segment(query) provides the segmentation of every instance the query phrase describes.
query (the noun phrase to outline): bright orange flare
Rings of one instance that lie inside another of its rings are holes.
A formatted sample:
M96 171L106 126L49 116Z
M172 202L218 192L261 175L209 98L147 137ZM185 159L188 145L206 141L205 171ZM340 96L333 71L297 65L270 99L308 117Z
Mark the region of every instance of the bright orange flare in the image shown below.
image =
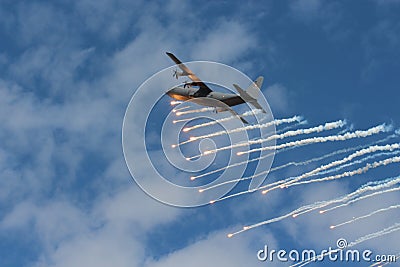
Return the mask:
M228 234L227 237L230 238L234 235L232 234Z

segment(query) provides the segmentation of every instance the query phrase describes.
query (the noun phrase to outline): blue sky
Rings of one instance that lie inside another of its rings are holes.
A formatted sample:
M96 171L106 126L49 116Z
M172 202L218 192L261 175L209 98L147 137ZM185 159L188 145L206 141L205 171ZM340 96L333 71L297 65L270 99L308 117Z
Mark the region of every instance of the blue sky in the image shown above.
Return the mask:
M121 129L125 110L133 93L149 76L173 64L164 52L171 51L184 61L199 60L217 61L235 67L252 78L265 76L263 90L276 119L301 114L312 126L339 119L347 119L357 129L366 129L382 123L392 123L396 129L400 127L400 115L398 111L400 55L400 0L336 1L310 0L248 2L150 1L10 1L0 1L0 167L0 266L261 266L266 264L257 261L256 252L266 244L275 249L319 249L334 245L339 236L350 240L382 229L399 220L398 210L333 232L326 228L339 218L348 219L356 212L399 203L399 195L391 194L321 218L314 214L255 229L229 239L225 235L246 225L284 214L302 205L348 193L367 181L376 180L398 175L398 164L380 169L346 180L294 188L285 192L278 191L266 196L251 194L195 209L180 209L161 204L144 194L133 181L124 161L121 142ZM274 166L295 160L302 160L343 148L376 141L386 135L380 135L369 139L306 147L277 155ZM380 253L399 253L398 233L363 243L359 248L368 248ZM293 175L314 167L292 168L271 174L268 178L272 180ZM270 266L288 266L288 263L275 263Z

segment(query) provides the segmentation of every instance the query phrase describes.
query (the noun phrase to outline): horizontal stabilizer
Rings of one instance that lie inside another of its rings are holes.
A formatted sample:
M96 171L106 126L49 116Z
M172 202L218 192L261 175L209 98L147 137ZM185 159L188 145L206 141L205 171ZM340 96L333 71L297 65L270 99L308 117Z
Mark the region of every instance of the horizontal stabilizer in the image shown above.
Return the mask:
M261 85L262 84L263 78L260 76L249 88L247 91L243 90L241 87L236 84L233 84L233 85L238 92L241 98L246 102L252 105L257 109L263 110L262 111L263 113L267 113L266 112L258 102L256 98L252 97L257 94L259 97L260 91L257 83L258 81ZM249 94L248 90L252 89L252 95Z

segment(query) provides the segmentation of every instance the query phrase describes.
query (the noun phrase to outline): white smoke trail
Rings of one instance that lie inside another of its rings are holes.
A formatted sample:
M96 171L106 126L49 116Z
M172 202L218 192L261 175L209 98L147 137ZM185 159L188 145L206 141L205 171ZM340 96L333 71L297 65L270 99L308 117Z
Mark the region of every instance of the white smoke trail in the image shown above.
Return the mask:
M317 179L312 179L310 180L297 182L286 185L285 186L285 187L289 187L297 185L307 184L319 182L328 181L339 179L345 177L350 177L355 175L364 173L370 170L381 166L385 166L389 164L395 163L399 163L400 161L400 157L396 156L398 157L394 157L387 159L371 163L366 164L366 166L355 170L346 172L339 174L326 177Z
M277 167L272 168L269 170L263 171L257 174L247 177L239 178L228 181L208 187L203 188L198 191L203 192L226 184L239 182L242 181L247 180L263 175L285 168L291 166L300 166L309 164L313 162L319 161L329 157L344 153L349 152L356 150L364 150L368 147L373 147L374 144L381 143L381 140L366 145L349 148L338 150L328 154L301 162L290 162ZM203 174L191 177L191 181L192 180L213 174L228 168L248 163L259 160L267 156L262 156L264 157L257 158L247 161L240 162L235 164L226 166ZM330 171L329 170L320 172L318 172L318 175L329 173L335 171L340 170L342 166L346 166L347 167L353 165L353 163L349 163L347 166L343 165L336 168ZM294 178L287 178L287 179L268 184L264 188L269 187L289 181ZM381 156L384 155L393 155L391 154L387 154L379 153L365 159L363 161L368 160L373 158L377 155ZM385 147L388 149L393 148L395 146L387 145L381 147ZM356 161L357 164L361 163L360 161Z
M261 157L243 161L229 165L213 170L206 173L195 176L191 176L191 178L189 179L193 180L206 176L219 172L229 168L235 167L246 164L264 159L273 155L273 153L269 153Z
M203 188L199 190L201 192L215 188L226 184L233 183L245 180L248 180L258 176L273 172L291 166L301 166L309 164L313 162L319 161L329 157L359 149L365 148L367 146L357 146L355 147L338 150L328 154L318 157L313 158L305 161L299 162L289 162L285 164L278 166L251 176L239 178L224 182L220 184L216 184L212 186ZM231 165L229 165L197 176L192 176L191 179L194 180L198 178L204 177L231 167ZM263 159L266 156L262 156L264 157L257 158L247 161L240 162L236 164L244 164ZM369 144L372 145L374 144Z
M352 201L358 201L362 198L356 198L364 193L371 191L378 191L371 194L363 196L361 197L364 199L368 197L376 196L384 193L393 192L400 189L400 187L393 188L386 190L382 189L389 188L400 183L400 176L397 176L379 181L369 182L359 188L355 191L346 195L330 200L323 201L319 201L314 203L302 206L284 215L260 222L258 223L243 227L243 229L233 233L229 235L232 236L257 227L280 221L286 218L292 217L294 218L302 214L325 207L334 204L344 202L349 203ZM247 191L237 193L238 195L247 192ZM324 213L329 210L326 210L319 213Z
M190 108L190 106L183 106L185 107L175 108L171 111L174 112L174 113L178 111L184 110Z
M273 168L276 170L284 168L290 166L300 166L307 165L311 163L325 159L334 156L362 149L378 144L384 142L388 141L390 139L385 138L385 140L382 140L376 141L366 145L361 145L348 148L342 149L317 157L305 161L299 162L290 162L280 166ZM392 136L391 138L395 137L396 136Z
M361 149L390 140L390 139L398 136L397 134L393 134L381 140L376 141L371 143L367 145L362 145L340 150L335 151L329 154L302 162L290 162L281 166L276 167L271 169L270 171L274 171L291 165L299 166L308 164L330 156L353 151L359 149ZM258 190L277 185L283 182L280 180L257 189L243 191L236 193L228 195L219 199L214 200L210 201L211 204L217 202L221 201L242 195L249 193L252 193ZM257 176L259 174L248 177L240 178L225 182L221 184L222 185L230 183L238 182L242 180L247 180ZM200 189L199 191L201 192L221 186L218 184L212 186ZM377 186L378 185L388 182L388 184L392 185L391 181L395 178L390 178L383 181L378 182ZM377 182L370 182L366 184L360 189L366 187L367 190L371 186ZM335 199L332 203L326 203L326 205L320 206L316 206L313 210L323 207L327 206L330 204L335 203ZM210 174L210 172L202 175L192 177L194 181L197 177L202 177ZM240 162L237 164L244 164L248 162L254 161L258 158L247 161ZM230 166L226 166L215 171L211 171L213 172L222 171ZM307 211L300 212L295 216L311 211L311 210ZM288 178L287 181L288 181L293 178ZM394 183L398 182L396 179ZM325 212L324 210L319 213ZM261 174L265 174L265 170L264 172ZM284 151L283 149L279 151ZM400 177L399 180L400 183Z
M251 177L244 177L246 178L241 178L230 180L213 185L208 187L202 188L198 190L201 193L215 188L228 184L235 183L246 180L251 179L253 178Z
M354 241L349 243L347 247L348 248L352 247L366 241L383 236L400 230L400 223L396 223L391 226L377 232L365 235L366 236L361 237Z
M307 120L303 120L301 121L296 123L292 125L290 125L282 129L276 131L277 134L279 134L287 131L297 127L301 125L309 124L308 123L308 121Z
M254 140L250 140L246 142L237 144L233 144L228 146L223 147L212 150L205 151L204 154L205 155L217 153L217 152L229 149L256 144L259 144L267 142L273 140L281 139L295 136L305 134L319 133L320 132L334 129L343 127L346 123L346 121L340 120L338 121L325 123L324 125L320 125L315 127L305 129L301 129L290 131L288 131L282 134L275 134L270 136L266 138L262 138Z
M187 118L185 119L174 120L172 121L175 125L175 123L184 122L190 121L194 119L192 118Z
M237 118L237 116L230 116L225 118L224 118L208 122L192 126L184 128L183 130L184 132L188 132L192 130L204 127L206 127L214 125L231 120ZM245 112L239 116L243 117L256 115L262 112L261 110L257 109L256 110L252 110Z
M379 140L366 145L361 145L349 148L338 150L328 154L301 162L290 162L283 165L277 167L271 168L270 172L276 171L290 166L300 166L305 165L330 157L340 154L351 152L351 151L363 149L381 143L383 143L393 138L398 137L398 133L396 133ZM193 180L219 172L229 168L238 166L266 158L271 155L269 154L264 156L247 161L243 161L238 163L222 167L206 173L191 177L191 180ZM247 180L257 176L267 174L268 170L252 176L230 180L223 183L203 188L199 190L201 192L227 184L232 183L238 182L243 180ZM250 191L245 191L229 195L224 197L217 200L213 200L212 203L242 195L247 193L251 193L256 190L252 190ZM277 182L266 185L268 186L272 186L277 184ZM285 150L281 150L277 153L284 151Z
M319 172L318 175L323 175L339 171L348 167L354 166L376 158L385 156L387 157L396 155L400 154L400 150L396 150L396 151L387 152L383 152L370 155L358 160L350 162L346 164L341 165L335 168Z
M399 191L400 191L400 187L397 187L389 189L379 191L369 194L359 197L352 199L345 203L331 207L327 209L323 210L320 211L321 214L324 213L340 208L345 207L356 202L372 197L377 196L383 194ZM333 203L329 203L328 205L332 204Z
M369 182L363 185L355 191L346 195L332 200L314 203L315 207L313 210L318 209L334 204L344 202L343 204L340 204L324 210L320 210L319 213L323 213L339 208L344 207L361 200L368 198L386 193L392 192L400 190L400 187L393 188L389 189L384 188L389 188L399 183L400 183L400 176L398 176L378 181ZM363 194L370 191L377 191L370 194L365 195L361 196Z
M352 123L351 125L347 127L341 131L336 134L340 135L353 130L354 129L354 125Z
M338 154L342 154L350 152L367 148L377 144L384 143L388 141L393 138L398 137L397 133L392 135L386 137L386 138L376 141L373 142L366 145L361 145L353 147L343 149L335 151L331 153L318 157L310 159L306 161L300 162L290 162L283 165L271 169L271 171L273 170L275 171L292 165L295 166L300 166L310 164L310 163L325 159L326 158L338 155ZM285 151L285 149L275 152L278 153L284 151Z
M260 148L252 149L248 151L238 152L237 155L241 155L259 151L270 150L278 150L284 148L295 146L295 147L316 143L322 143L330 141L342 141L357 138L362 138L370 136L376 134L389 131L393 128L390 124L388 127L386 124L382 124L363 131L359 130L341 135L337 135L321 137L316 137L299 140L281 144L280 145L264 147Z
M301 184L299 181L312 176L319 175L323 171L331 168L335 166L341 165L347 162L351 161L355 158L369 153L373 153L379 151L391 151L400 148L400 144L397 143L395 144L380 146L373 146L357 151L350 155L340 160L335 161L325 165L323 165L299 176L291 177L275 182L274 185L279 184L279 186L275 186L271 188L271 184L266 185L259 188L260 189L269 188L271 189L264 190L263 193L264 194L270 191L280 188L288 187L294 184ZM308 181L304 182L305 183Z
M175 114L178 116L184 115L188 114L199 113L205 112L212 111L215 109L211 107L205 107L207 108L196 109L185 111L177 111Z
M224 130L212 133L205 135L194 137L186 141L180 143L177 145L181 145L198 140L219 136L227 134L237 133L238 132L256 129L266 128L270 127L274 125L277 126L281 124L287 123L298 122L302 120L302 117L298 116L293 116L295 117L284 119L278 119L262 124L249 125L242 127L226 131L227 130Z
M374 145L381 143L385 143L391 139L398 137L398 134L400 134L400 131L396 132L396 133L386 137L383 139L370 143L366 145L361 145L344 149L338 150L320 157L313 158L306 161L300 162L290 162L283 165L271 169L271 172L290 166L300 166L305 165L333 156L340 154L347 153L352 151L362 149ZM236 164L229 165L210 171L206 173L191 177L192 180L213 174L224 170L229 168L238 166L266 158L273 154L267 154L267 155L257 158L236 163ZM283 149L275 152L277 154L286 150ZM290 149L294 147L290 147L286 149ZM255 177L258 175L254 176Z
M208 203L212 204L231 198L245 194L254 192L257 190L255 189L251 189L253 190L242 191L234 194L228 195L224 197L219 198L219 199L212 200Z
M354 158L362 156L366 154L378 152L376 151L392 151L400 148L400 144L397 143L395 144L380 146L373 146L357 151L350 155L340 160L335 161L325 165L323 165L317 168L302 175L296 177L292 179L288 182L285 182L284 185L285 187L290 184L298 182L298 181L309 177L318 174L322 171L329 169L335 166L341 165L345 163L353 160Z
M314 204L310 204L310 205L303 206L284 215L267 220L261 222L246 226L243 227L243 229L237 231L232 233L228 234L228 237L232 237L236 235L244 232L254 228L280 221L286 218L291 217L295 217L298 215L295 215L305 209L308 209L314 206Z
M290 166L300 166L307 165L314 162L318 161L334 156L354 151L359 150L376 145L380 143L383 143L393 138L397 137L397 135L391 135L381 140L375 141L371 143L365 145L361 145L348 148L342 149L317 157L305 161L299 162L290 162L280 166L271 169L271 171L273 170L277 170Z
M256 158L248 160L244 160L244 161L229 165L213 170L196 176L192 176L191 178L192 180L213 174L226 169L242 165L261 160L268 157L272 155L274 153L269 153L269 154ZM284 150L276 151L275 154L277 154L286 151L286 150L282 149ZM271 171L275 169L273 168L272 168ZM293 148L289 148L287 150L291 149ZM280 167L278 168L282 168L284 167ZM264 172L263 174L265 174Z
M376 210L365 215L359 216L347 221L334 225L330 226L331 230L332 229L352 223L362 219L365 219L374 215L380 213L400 208L400 205L393 205L388 207Z

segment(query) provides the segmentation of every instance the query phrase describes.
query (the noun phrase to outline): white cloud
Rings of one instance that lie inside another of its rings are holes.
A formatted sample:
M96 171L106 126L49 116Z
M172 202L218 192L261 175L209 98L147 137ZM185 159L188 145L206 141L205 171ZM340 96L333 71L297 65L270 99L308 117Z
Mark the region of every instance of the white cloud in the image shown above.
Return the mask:
M124 0L112 1L108 0L98 1L83 0L75 3L74 6L78 16L76 16L82 20L82 26L89 32L95 34L100 37L106 42L115 43L119 42L123 35L128 33L132 33L133 30L131 25L132 17L139 17L141 12L148 12L149 6L144 4L142 1L128 1Z
M101 198L95 208L95 213L102 218L108 223L118 225L122 224L127 225L136 225L141 231L150 229L156 225L174 220L184 210L174 207L168 206L157 201L145 194L138 186L131 183L127 189L119 191L114 195Z
M197 40L192 48L192 58L204 60L211 60L226 63L233 62L247 53L248 53L249 49L253 49L257 46L257 41L252 31L239 22L222 20L217 23L217 27L212 31L195 34L194 39Z
M93 266L106 267L113 266L130 267L141 266L141 258L143 258L144 252L140 243L126 233L114 228L108 228L101 231L94 231L88 234L75 236L75 238L68 242L62 244L58 247L48 256L42 255L41 259L35 264L33 266L38 267L42 267L46 266L57 267L88 266Z
M279 84L275 84L270 86L265 89L265 95L268 102L275 116L277 115L281 116L290 113L289 103L289 99L288 90L283 85Z
M344 24L345 21L349 21L353 14L348 14L344 8L342 3L337 1L306 0L298 0L296 1L292 1L290 5L290 17L296 20L306 24L311 27L320 28L326 34L326 38L331 41L339 41L348 40L352 35L353 25L348 23Z
M46 44L53 44L65 41L65 33L70 34L72 33L68 27L68 19L65 13L49 4L34 2L24 2L19 4L16 8L10 8L10 13L14 15L13 25L12 29L14 34L19 37L19 46L26 46L29 50L29 46L35 43ZM57 21L57 23L53 22Z
M261 234L261 232L253 232L253 234L238 236L231 238L227 238L226 234L229 230L225 229L225 230L210 233L205 239L202 239L178 251L172 253L160 259L148 261L145 265L147 267L157 267L161 266L165 267L182 266L191 266L195 267L199 266L230 266L234 267L238 266L259 266L263 264L268 264L268 266L281 266L281 263L270 262L266 263L258 261L257 256L257 251L264 248L264 244L259 247L255 247L251 244L255 234ZM271 234L263 234L268 246L276 248L277 244L274 238Z
M124 109L132 93L139 84L162 67L172 65L163 52L170 50L180 51L186 56L205 36L208 49L216 53L202 52L202 46L198 46L199 53L192 57L232 62L241 59L246 50L253 47L257 41L247 33L247 27L238 23L221 20L219 27L202 32L203 36L193 36L192 32L181 33L183 24L189 21L192 30L198 25L196 16L183 18L177 16L167 24L163 24L156 15L160 8L155 6L128 5L127 1L119 3L125 7L118 12L112 12L116 7L113 1L97 3L80 2L72 13L61 12L56 6L35 4L22 5L15 15L17 22L10 19L20 37L25 34L23 45L29 45L8 68L7 74L0 83L2 124L0 132L2 139L0 159L4 167L1 171L1 202L8 207L0 223L1 230L20 232L32 229L41 251L36 266L141 266L146 257L141 239L154 227L173 221L180 216L182 210L163 205L149 197L133 184L122 158L120 139L120 131ZM88 32L101 32L101 38L109 43L130 31L129 41L118 50L104 56L98 49L81 47L82 36ZM87 168L83 163L90 162L91 153L104 159L106 163L97 163L94 177L87 173L78 177L77 173ZM82 71L99 71L101 77L82 77ZM76 21L81 15L85 18L81 28L76 28ZM219 235L214 239L226 244L226 236ZM100 57L102 66L92 66L86 70L86 64L97 64ZM230 246L238 251L243 247L237 244ZM228 250L222 255L230 262ZM186 11L187 5L181 4L180 8ZM135 14L131 14L131 8L136 8ZM130 25L135 22L135 27L134 32ZM61 42L67 35L69 41ZM231 44L229 49L224 48L227 43Z

